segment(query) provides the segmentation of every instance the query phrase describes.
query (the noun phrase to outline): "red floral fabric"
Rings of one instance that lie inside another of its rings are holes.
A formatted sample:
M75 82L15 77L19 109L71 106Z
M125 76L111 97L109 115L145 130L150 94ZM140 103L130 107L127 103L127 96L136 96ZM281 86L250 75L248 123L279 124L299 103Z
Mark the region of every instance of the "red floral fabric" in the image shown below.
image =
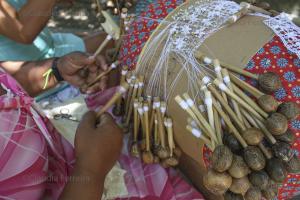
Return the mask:
M293 53L287 50L279 37L276 36L261 48L253 57L246 66L246 70L256 74L272 71L280 75L284 87L274 93L274 95L278 101L282 102L289 101L300 103L300 59ZM165 1L157 0L146 9L137 20L133 22L130 29L126 34L124 39L124 43L121 49L120 55L120 59L123 65L127 65L133 70L135 67L138 59L143 47L152 33L159 24L160 21L164 18L174 9L184 1L168 0ZM300 175L296 174L289 174L282 187L279 190L278 199L284 200L289 198L300 192ZM299 157L300 147L300 117L298 119L291 121L289 126L295 134L297 138L293 146L298 157ZM208 159L210 152L203 148L202 154L203 153L206 161L208 164ZM253 85L257 85L256 81L242 76L240 77Z

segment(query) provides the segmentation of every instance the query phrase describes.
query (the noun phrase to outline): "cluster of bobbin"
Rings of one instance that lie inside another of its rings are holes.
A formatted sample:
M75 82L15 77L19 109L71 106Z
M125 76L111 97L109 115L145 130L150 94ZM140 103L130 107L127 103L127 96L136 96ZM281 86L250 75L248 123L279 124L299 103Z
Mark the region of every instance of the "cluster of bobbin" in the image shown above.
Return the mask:
M196 137L202 140L213 152L211 159L212 166L204 177L203 182L207 189L216 194L224 194L226 199L235 199L260 200L262 196L268 199L276 198L278 186L284 181L288 173L299 173L300 169L300 164L299 159L295 156L290 144L292 143L294 138L292 133L288 129L288 120L296 118L300 112L299 106L293 102L288 102L279 104L270 94L282 87L280 80L277 74L270 72L259 75L252 74L242 69L209 58L197 53L196 58L206 66L215 71L208 76L203 76L199 82L201 90L201 98L192 98L187 94L175 97L175 101L179 104L179 106L189 114L187 129ZM260 91L247 83L239 79L237 74L244 75L258 80ZM248 96L245 92L250 93L252 97Z
M165 168L178 166L181 151L177 148L176 148L174 140L173 123L172 119L167 114L167 106L165 102L160 100L158 97L152 98L151 96L143 97L144 81L143 75L138 77L126 72L127 68L125 66L122 71L121 83L126 81L129 86L128 92L123 102L118 102L114 109L114 113L123 116L123 128L125 133L132 132L131 142L131 155L142 159L144 163L148 164L159 163Z

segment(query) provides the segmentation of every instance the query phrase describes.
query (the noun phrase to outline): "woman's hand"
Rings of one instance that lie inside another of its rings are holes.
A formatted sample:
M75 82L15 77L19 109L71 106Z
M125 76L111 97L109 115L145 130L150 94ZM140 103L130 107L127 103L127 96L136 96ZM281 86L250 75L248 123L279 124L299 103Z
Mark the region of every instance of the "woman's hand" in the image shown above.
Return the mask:
M96 114L97 113L90 111L83 118L78 128L75 139L75 153L77 158L76 163L76 167L89 173L93 174L97 177L100 173L101 175L106 176L113 166L118 158L120 154L122 146L122 140L123 134L121 130L117 125L109 114L105 114L100 117L98 125L97 123Z
M79 87L83 93L88 93L88 94L92 93L106 89L108 78L109 77L105 76L96 84L89 88L86 88L88 84L95 80L95 79L99 74L108 69L108 66L103 56L92 57L80 52L74 52L62 57L58 61L58 69L60 73L64 80L75 86ZM88 70L86 76L82 76L80 72L84 69Z

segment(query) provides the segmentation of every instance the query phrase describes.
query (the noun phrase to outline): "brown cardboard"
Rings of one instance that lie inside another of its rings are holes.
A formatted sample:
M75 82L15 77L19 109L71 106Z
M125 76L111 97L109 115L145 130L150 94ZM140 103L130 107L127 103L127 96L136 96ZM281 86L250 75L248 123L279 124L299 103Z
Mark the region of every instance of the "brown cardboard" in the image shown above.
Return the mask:
M263 20L266 18L255 16L245 16L232 25L224 28L215 33L206 40L199 50L209 56L215 58L217 58L223 62L226 63L243 68L247 65L252 56L256 54L260 48L274 37L274 32L263 23Z

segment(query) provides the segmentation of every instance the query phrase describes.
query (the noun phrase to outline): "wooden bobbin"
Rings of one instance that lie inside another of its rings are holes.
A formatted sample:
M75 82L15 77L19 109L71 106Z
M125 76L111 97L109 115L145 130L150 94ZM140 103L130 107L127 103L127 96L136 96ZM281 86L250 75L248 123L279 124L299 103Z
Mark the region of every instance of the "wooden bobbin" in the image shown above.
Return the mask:
M262 121L265 119L260 115L248 104L242 99L234 93L229 90L224 83L220 82L219 80L215 79L214 82L215 85L217 86L223 91L231 97L235 99L236 101L250 112L256 117Z
M174 167L178 165L179 163L178 157L177 159L174 155L174 153L175 147L173 135L173 123L171 119L172 118L165 118L164 123L165 126L167 130L168 140L168 142L170 153L169 157L167 159L163 160L163 166Z
M101 53L108 44L113 38L113 36L109 35L107 35L107 36L104 41L103 41L95 52L93 56L95 57Z
M213 105L225 122L236 138L240 143L243 147L244 148L246 148L248 146L246 142L236 128L235 128L230 119L227 115L217 103L213 98Z
M212 84L210 84L207 86L210 91L211 91L214 96L222 106L229 115L232 120L234 120L239 127L241 129L245 129L245 127L242 121L240 120L242 119L238 119L237 116L231 108L225 101L216 89Z
M149 123L149 108L148 104L144 102L143 106L144 114L144 118L143 118L145 126L145 138L146 148L142 155L144 163L148 164L152 164L154 161L154 157L150 149L150 140Z
M211 135L206 133L209 132L209 130L207 130L210 126L203 114L202 114L196 106L194 102L190 96L186 93L184 93L183 96L188 105L191 109L194 114L194 115L198 120L199 124L198 122L199 127L203 130L205 130L206 136L211 137L209 136ZM210 132L214 132L213 131L211 128ZM178 100L179 102L179 97Z
M267 15L272 15L272 13L261 8L250 4L246 2L242 2L241 1L240 6L245 7L246 7L250 10L254 11L255 12L261 13Z
M208 133L210 138L213 140L211 141L217 142L217 138L212 128L208 122L203 118L202 119L201 115L197 116L200 118L197 118L197 117L190 108L188 104L178 95L178 96L175 97L175 100L181 107L183 109L195 120L199 126L200 127L204 127L206 133Z
M229 70L245 76L258 80L258 75L254 74L251 73L236 66L230 65L226 63L220 61L221 66ZM206 58L206 60L210 60L211 62L211 59L206 56L205 56L200 52L196 52L195 55L195 57L201 61L204 61Z
M139 157L140 155L138 144L138 134L140 122L139 121L138 106L139 102L138 99L134 99L133 108L134 106L134 113L133 136L133 143L131 149L131 155L135 157Z
M235 93L239 95L239 97L240 97L245 101L257 112L262 116L265 118L267 118L269 116L268 113L267 113L260 108L255 101L248 96L240 89L234 84L232 84L233 89Z
M131 76L128 80L129 88L125 101L125 116L124 120L126 120L126 117L128 114L129 109L130 101L132 97L133 92L135 83L137 82L137 78L135 76Z
M236 22L241 18L246 15L246 14L252 12L249 10L249 6L247 5L243 5L241 10L236 13L227 20L226 24L230 25Z
M213 61L214 69L218 79L221 81L223 81L223 78L222 69L220 65L220 63L218 59L214 59ZM221 92L223 98L226 102L227 104L228 102L227 98L226 93L222 92Z
M114 111L114 114L118 116L120 116L122 113L122 99L119 99L116 104ZM126 75L128 72L128 66L123 66L122 69L121 73L120 84L124 84L126 81Z
M123 124L127 127L128 127L132 116L133 108L133 102L136 97L139 85L138 84L138 80L137 80L134 85L134 90L133 88L132 96L130 98L128 105L129 105L128 108L125 118L125 124Z
M229 89L229 90L233 92L232 85L231 86L231 81L228 70L224 68L220 70L222 71L221 72L223 76L223 80L225 84L226 84ZM242 115L238 104L235 100L231 98L231 102L233 106L234 110L237 115L238 119L242 119ZM245 122L244 119L243 121Z
M209 149L213 151L215 149L212 146L210 139L208 138L204 135L203 135L201 130L191 126L192 125L187 125L186 128L189 132L193 134L195 137L200 139L206 144Z
M240 87L244 90L248 92L252 95L257 99L265 94L263 93L254 87L244 81L243 81L234 75L235 74L229 73L229 75L233 83L234 83Z
M166 144L165 131L163 119L162 115L160 111L160 100L157 96L156 98L155 96L153 104L155 105L155 111L157 116L158 128L158 132L159 136L160 144L161 145L158 151L158 157L161 159L166 159L168 157L169 153L168 149L166 148Z
M101 78L102 78L108 74L113 70L116 69L120 62L118 61L117 61L113 63L112 64L108 69L97 76L92 82L88 84L88 87L90 87L97 83L97 82L101 80Z
M130 86L126 83L122 84L124 85L119 86L118 90L114 95L101 109L97 114L97 118L98 118L104 113L111 107L115 104L118 99L122 97L123 94L125 94L129 87Z

